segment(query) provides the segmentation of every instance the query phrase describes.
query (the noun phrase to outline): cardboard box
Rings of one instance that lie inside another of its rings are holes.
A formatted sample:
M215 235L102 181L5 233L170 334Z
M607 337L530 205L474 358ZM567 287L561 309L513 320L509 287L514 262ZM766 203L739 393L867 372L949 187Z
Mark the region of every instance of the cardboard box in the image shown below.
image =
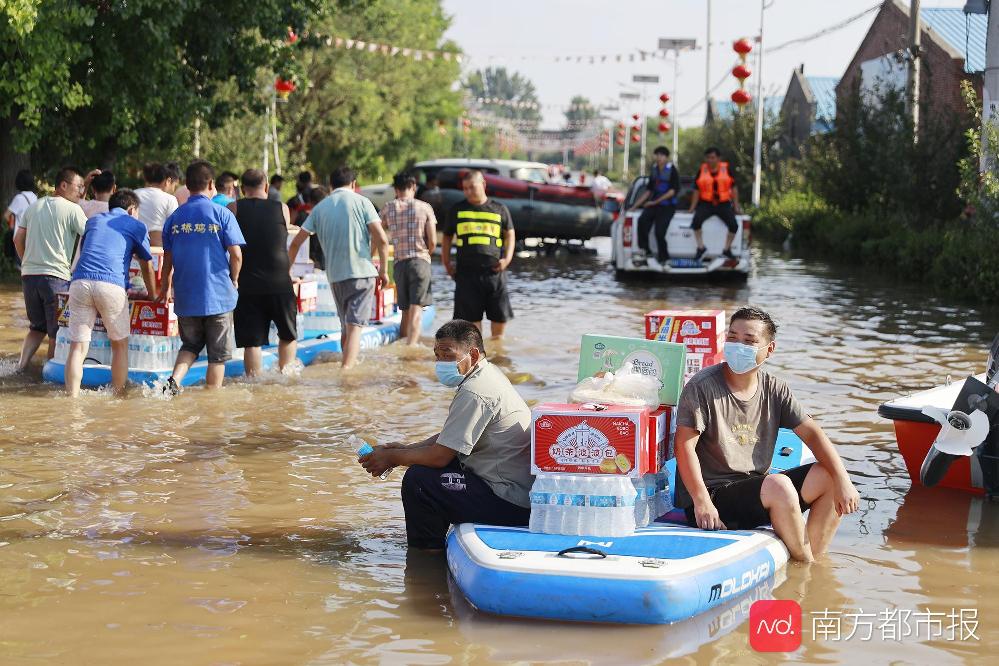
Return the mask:
M374 304L372 316L372 321L380 321L391 316L395 312L396 298L396 293L394 285L383 288L376 285Z
M163 336L175 336L179 334L177 319L173 309L173 303L158 303L146 300L138 300L131 303L131 314L130 325L132 334L137 334Z
M318 283L314 280L295 281L293 285L297 300L299 313L313 312L317 309L318 303Z
M532 445L532 473L552 473L639 476L648 468L647 447L649 408L608 405L544 403L536 406L532 411L531 441Z
M726 331L724 310L656 310L645 314L645 333L647 339L685 344L690 353L716 354L721 351Z
M587 334L582 337L578 375L578 381L593 376L602 371L616 371L629 362L633 363L636 370L648 375L656 377L660 383L660 404L669 405L676 405L678 401L685 369L686 348L683 344L624 337Z
M647 441L647 460L646 473L655 473L659 471L664 463L671 457L669 449L670 436L674 420L674 406L661 406L649 414Z
M311 266L312 263L309 256L310 241L306 240L299 248L293 263L296 265L303 265L307 264ZM290 249L292 243L296 238L298 233L303 233L297 227L293 230L295 231L289 230L287 242L288 249Z
M716 365L724 361L724 355L720 352L715 354L693 353L688 352L686 362L686 369L684 375L684 385L695 375L703 369Z

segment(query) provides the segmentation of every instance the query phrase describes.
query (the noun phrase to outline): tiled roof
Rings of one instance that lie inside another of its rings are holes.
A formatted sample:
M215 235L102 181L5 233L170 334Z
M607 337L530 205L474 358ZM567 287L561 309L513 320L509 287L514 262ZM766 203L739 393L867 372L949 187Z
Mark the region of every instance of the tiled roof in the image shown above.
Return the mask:
M812 132L824 133L833 130L836 113L836 86L840 80L836 77L805 76L816 104L816 110L812 128Z
M983 73L985 66L987 16L978 14L965 15L961 8L929 8L921 10L920 15L923 22L938 35L952 48L965 56L965 73Z

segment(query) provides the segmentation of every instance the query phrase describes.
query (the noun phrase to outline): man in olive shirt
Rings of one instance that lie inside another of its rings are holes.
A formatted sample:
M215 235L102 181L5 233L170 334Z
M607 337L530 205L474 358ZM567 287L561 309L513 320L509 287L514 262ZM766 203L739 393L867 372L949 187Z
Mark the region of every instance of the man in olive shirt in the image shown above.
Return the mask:
M675 439L678 479L675 504L686 511L688 522L704 529L749 529L770 523L794 559L809 562L825 553L842 517L859 509L859 497L836 450L821 428L804 412L784 382L759 368L775 351L776 324L766 312L748 306L737 311L731 318L724 349L725 363L704 369L690 380L682 392L677 411L677 428ZM780 427L791 428L812 451L818 461L777 474L768 474ZM802 512L810 510L807 527Z
M454 320L440 327L435 336L436 373L442 384L458 388L441 432L415 445L391 444L377 447L359 461L375 477L396 466L410 466L402 480L402 495L409 546L422 549L442 549L449 524L475 522L509 526L528 525L530 512L529 493L533 478L530 471L530 410L502 372L486 360L481 332L470 321Z
M481 329L483 314L490 320L490 335L495 339L503 336L507 321L513 318L507 287L507 270L513 258L516 238L511 216L506 206L486 197L485 179L481 171L473 170L463 175L462 184L466 199L457 203L447 216L443 229L441 256L445 270L456 281L454 318L473 322ZM455 264L451 259L452 243L457 249Z

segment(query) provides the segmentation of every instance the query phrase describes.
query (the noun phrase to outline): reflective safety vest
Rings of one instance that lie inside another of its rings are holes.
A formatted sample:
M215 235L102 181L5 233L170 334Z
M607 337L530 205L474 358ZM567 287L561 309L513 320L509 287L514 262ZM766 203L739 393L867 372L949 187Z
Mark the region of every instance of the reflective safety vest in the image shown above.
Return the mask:
M458 210L456 214L457 221L455 246L459 247L486 246L476 249L496 248L496 256L500 256L498 249L503 247L502 228L502 218L500 214L486 211ZM483 253L492 253L488 251Z
M696 182L698 188L700 201L716 204L731 201L734 181L729 172L727 162L720 162L718 172L712 173L706 163L702 163Z

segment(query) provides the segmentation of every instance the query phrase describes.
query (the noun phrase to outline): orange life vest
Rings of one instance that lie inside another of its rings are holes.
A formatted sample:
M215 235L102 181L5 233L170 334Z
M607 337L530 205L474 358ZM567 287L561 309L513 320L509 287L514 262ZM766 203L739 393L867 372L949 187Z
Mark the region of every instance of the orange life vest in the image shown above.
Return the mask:
M713 174L706 163L702 163L696 182L698 188L700 201L716 204L731 201L732 191L734 180L728 172L728 162L720 162L718 171Z

